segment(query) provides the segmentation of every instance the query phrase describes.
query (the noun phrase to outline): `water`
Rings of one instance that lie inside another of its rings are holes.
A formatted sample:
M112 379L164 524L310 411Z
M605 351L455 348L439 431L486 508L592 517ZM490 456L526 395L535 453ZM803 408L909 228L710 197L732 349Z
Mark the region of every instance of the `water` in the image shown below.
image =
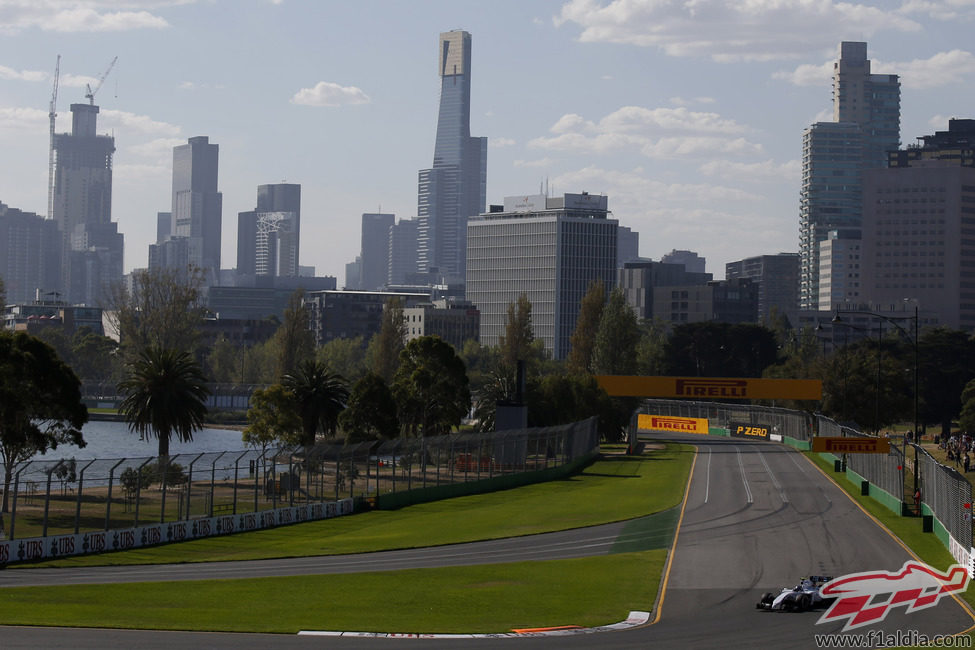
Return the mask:
M35 456L33 460L53 460L73 457L79 460L100 458L111 459L155 456L158 450L158 442L156 438L140 439L138 433L130 432L125 422L91 421L82 428L83 437L87 444L84 448L63 444L45 454ZM170 455L243 450L248 447L243 443L240 430L206 429L195 431L191 442L179 442L173 437L170 442Z

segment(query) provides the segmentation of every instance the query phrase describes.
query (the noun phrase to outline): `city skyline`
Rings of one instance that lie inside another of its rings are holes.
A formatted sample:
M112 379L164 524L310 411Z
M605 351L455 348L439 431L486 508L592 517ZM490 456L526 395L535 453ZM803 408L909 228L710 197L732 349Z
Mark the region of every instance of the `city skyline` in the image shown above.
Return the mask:
M344 265L356 256L362 213L385 212L404 220L416 216L416 172L429 167L436 134L440 79L431 73L437 34L459 28L474 38L471 132L488 137L487 203L498 203L506 196L537 193L546 183L552 194L586 191L611 197L614 219L640 233L640 255L655 259L675 248L698 251L718 279L729 260L798 250L799 170L803 128L832 118L831 75L838 44L844 40L868 42L873 72L901 76L901 144L947 126L948 117L972 117L974 57L962 39L975 14L972 2L883 4L879 3L757 3L748 16L734 3L698 2L694 20L684 2L667 7L590 1L525 3L501 2L486 8L434 1L413 7L384 2L361 5L255 1L228 6L228 2L133 2L4 3L0 29L9 48L0 52L0 140L6 152L0 202L25 211L46 214L49 99L56 55L62 54L57 133L70 131L68 104L81 102L115 55L120 58L94 99L101 108L98 131L116 136L112 217L125 237L125 270L146 266L148 245L155 241L156 213L171 209L172 148L200 135L221 146L218 190L223 193L222 267L235 266L237 213L253 210L253 187L284 181L303 185L301 263L344 281ZM240 43L261 41L270 47L241 48Z

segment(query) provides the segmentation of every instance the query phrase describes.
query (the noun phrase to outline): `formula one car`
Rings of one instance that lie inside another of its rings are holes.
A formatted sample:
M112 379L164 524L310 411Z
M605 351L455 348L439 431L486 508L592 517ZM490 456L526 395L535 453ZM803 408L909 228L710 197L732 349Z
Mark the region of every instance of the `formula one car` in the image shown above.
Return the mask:
M801 579L793 589L785 588L777 595L770 592L765 593L757 604L755 608L773 611L800 612L817 608L826 608L836 599L832 598L824 598L820 592L821 588L833 578L829 576L810 576Z

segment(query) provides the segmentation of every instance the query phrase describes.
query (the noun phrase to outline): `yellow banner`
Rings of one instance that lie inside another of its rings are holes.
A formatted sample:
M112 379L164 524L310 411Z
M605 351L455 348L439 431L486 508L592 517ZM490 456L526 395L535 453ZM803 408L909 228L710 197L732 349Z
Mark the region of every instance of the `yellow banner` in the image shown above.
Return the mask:
M611 396L705 399L775 399L820 400L822 396L822 382L818 380L794 379L718 378L602 375L596 377L598 383Z
M890 450L889 440L885 438L853 437L812 437L812 451L824 453L880 453L887 454Z
M638 414L638 430L663 431L667 431L685 433L708 434L709 430L708 419L704 418L693 418L673 416Z

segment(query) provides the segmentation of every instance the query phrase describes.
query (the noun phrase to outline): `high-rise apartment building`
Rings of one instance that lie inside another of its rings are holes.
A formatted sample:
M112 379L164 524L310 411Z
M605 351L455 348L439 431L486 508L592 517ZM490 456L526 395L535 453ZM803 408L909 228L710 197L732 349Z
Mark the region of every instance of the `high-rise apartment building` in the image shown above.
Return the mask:
M361 289L371 291L380 290L386 286L388 276L389 262L390 229L395 224L395 215L384 213L362 213L361 231L360 278L359 286Z
M861 274L861 252L862 242L860 229L831 230L826 238L819 243L819 311L829 311L839 304L856 304L861 302L860 290Z
M257 204L255 210L238 214L237 274L246 276L295 277L299 276L299 249L301 185L282 183L258 186Z
M173 147L173 178L170 240L184 240L188 263L203 269L210 284L216 284L220 268L222 221L222 195L217 189L217 182L219 147L210 143L207 136L190 137L187 144Z
M61 233L61 279L59 287L69 303L97 304L106 301L111 284L121 281L123 273L123 235L117 232L117 224L111 221L112 185L112 158L115 150L114 137L96 134L98 107L92 104L71 104L72 132L54 135L54 167L53 218Z
M803 134L802 184L800 194L800 273L799 300L801 309L818 309L823 305L819 290L821 266L819 256L821 244L832 231L847 232L860 228L862 217L862 194L861 177L864 170L886 167L887 152L899 148L900 83L897 75L872 73L865 42L842 42L839 47L839 56L834 64L833 85L833 122L814 123ZM826 269L827 276L835 276L833 269Z
M541 340L556 360L564 359L568 355L570 338L575 328L581 301L593 280L601 280L608 291L614 289L617 269L617 220L611 219L606 197L584 193L548 198L543 195L505 197L503 211L486 213L470 219L467 226L467 268L466 281L467 299L481 312L480 339L483 345L496 346L506 326L508 304L517 302L524 293L532 304L532 319L535 338Z
M440 34L438 73L441 78L441 94L433 163L432 167L419 171L418 194L418 237L417 270L423 273L436 271L449 278L464 279L466 263L466 219L484 212L486 199L487 138L470 136L471 57L471 36L468 32L456 30Z
M0 202L0 245L0 276L3 280L7 303L27 303L34 299L38 292L43 293L55 291L61 284L61 270L62 238L55 221L44 218L38 215L11 208Z
M630 261L624 262L618 272L617 286L622 290L627 303L634 312L637 318L650 320L663 315L655 312L654 292L657 287L669 286L705 286L714 279L712 274L701 272L688 272L684 264L649 261ZM661 308L669 313L671 301L667 301Z
M799 256L795 253L781 253L777 255L765 255L752 257L737 261L726 263L725 277L727 281L742 278L750 279L757 287L757 316L760 322L770 323L773 310L789 319L794 325L798 304L797 294L799 267Z
M952 119L948 130L920 138L921 144L889 154L890 168L867 171L864 178L864 201L861 294L864 300L880 308L895 309L910 300L946 327L968 330L975 329L975 119Z

